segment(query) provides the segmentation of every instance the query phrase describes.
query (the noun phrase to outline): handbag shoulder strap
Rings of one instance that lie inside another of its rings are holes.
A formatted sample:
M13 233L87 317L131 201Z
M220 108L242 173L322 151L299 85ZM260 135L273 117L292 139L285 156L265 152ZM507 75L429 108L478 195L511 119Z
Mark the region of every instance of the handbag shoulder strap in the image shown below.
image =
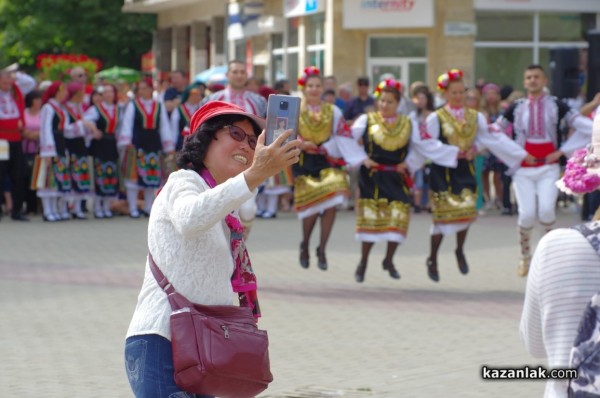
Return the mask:
M148 260L151 271L154 277L158 284L161 288L166 294L172 309L174 311L187 307L193 307L193 303L191 302L177 291L162 272L155 262L150 252L148 252Z

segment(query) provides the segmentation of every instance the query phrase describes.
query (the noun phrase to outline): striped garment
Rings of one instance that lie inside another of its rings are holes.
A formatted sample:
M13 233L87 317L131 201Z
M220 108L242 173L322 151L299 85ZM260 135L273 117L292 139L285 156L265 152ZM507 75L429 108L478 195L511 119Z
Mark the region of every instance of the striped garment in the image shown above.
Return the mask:
M592 296L600 290L600 257L580 232L572 229L558 229L550 232L540 240L532 260L528 278L523 311L520 326L521 337L529 353L536 358L547 358L549 368L567 368L571 349L574 343L580 321L585 307ZM544 398L567 397L567 381L547 381Z

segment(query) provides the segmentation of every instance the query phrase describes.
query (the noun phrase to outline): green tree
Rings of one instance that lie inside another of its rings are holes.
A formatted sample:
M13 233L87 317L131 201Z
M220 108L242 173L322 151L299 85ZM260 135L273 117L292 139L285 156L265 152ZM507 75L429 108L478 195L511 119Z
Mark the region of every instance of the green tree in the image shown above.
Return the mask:
M6 65L17 62L25 68L31 70L35 68L35 57L42 53L64 53L83 54L100 59L105 67L117 65L140 69L141 55L151 49L152 33L156 25L155 15L122 13L123 0L0 0L0 65Z

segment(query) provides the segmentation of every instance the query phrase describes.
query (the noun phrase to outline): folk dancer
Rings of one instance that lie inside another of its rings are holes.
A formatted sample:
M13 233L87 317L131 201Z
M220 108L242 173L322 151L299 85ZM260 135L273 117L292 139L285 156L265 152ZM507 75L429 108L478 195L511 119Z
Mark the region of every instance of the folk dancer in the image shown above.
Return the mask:
M374 95L377 100L378 110L359 116L353 124L351 138L340 136L336 138L340 149L347 163L360 166L358 181L360 193L357 203L356 237L361 243L361 259L354 275L357 282L363 282L371 249L376 242L387 242L387 250L382 265L392 279L400 279L400 275L393 264L393 257L398 246L404 242L409 227L411 203L410 192L413 183L410 175L421 168L424 162L423 153L448 167L456 167L457 147L442 144L439 140L420 140L415 138L419 135L419 125L409 117L397 114L396 110L401 99L401 83L389 78L376 87Z
M141 188L144 192L144 214L149 216L156 193L163 180L162 165L165 153L173 153L175 145L165 106L153 99L152 85L150 80L143 80L138 83L135 91L136 97L125 109L121 134L118 141L118 148L123 154L123 177L126 190L130 214L131 218L140 218L137 202L138 194Z
M87 143L91 141L92 134L98 136L99 131L94 127L93 131L88 129L79 129L80 125L76 123L83 119L83 102L85 91L84 85L74 81L67 84L68 99L64 106L70 123L75 125L72 136L65 136L65 143L69 159L69 168L71 179L73 203L72 212L73 218L82 220L87 218L82 209L82 202L90 194L91 188L91 168L89 163Z
M246 71L246 67L243 61L234 59L228 62L228 69L226 73L227 81L227 86L223 89L205 97L202 101L202 105L213 100L217 100L231 103L240 107L247 112L251 113L263 118L266 118L266 101L262 96L251 91L246 88L249 77ZM241 221L244 227L246 237L249 233L256 213L256 197L253 197L243 204L240 210ZM253 215L247 218L245 215Z
M463 72L455 68L438 77L438 87L444 94L447 104L433 113L426 120L427 133L431 138L459 148L458 163L456 168L448 168L434 161L431 166L430 185L432 204L433 226L431 232L431 250L426 262L428 277L435 282L439 281L437 258L439 248L445 235L456 233L457 240L455 253L459 269L462 274L468 274L469 268L464 253L464 245L469 227L477 217L476 204L477 193L473 159L477 152L487 148L510 167L514 167L524 161L534 160L525 150L503 134L490 134L485 117L478 111L465 107L465 85L463 81Z
M538 65L531 65L524 71L524 85L528 96L513 103L492 126L493 130L505 131L512 123L515 142L535 158L535 162L521 164L507 171L512 175L518 209L518 230L521 253L517 270L518 276L527 276L532 255L531 246L531 235L537 218L546 232L551 230L556 219L555 208L558 195L558 189L555 184L560 177L560 167L558 162L561 156L570 156L573 151L585 147L590 141L592 130L592 120L583 116L555 97L545 94L544 89L548 82L544 69ZM563 121L575 131L568 139L560 128Z
M67 137L74 138L87 128L92 132L94 127L91 123L80 120L71 123L63 105L68 95L67 87L63 82L55 81L44 93L41 115L40 140L40 157L36 164L33 176L38 196L42 201L44 220L50 222L70 219L70 214L68 210L68 204L73 186L70 172L66 141Z
M118 105L117 88L111 84L103 84L102 89L102 101L90 107L84 114L84 119L93 122L98 130L102 133L100 138L93 139L89 150L94 162L94 181L95 185L94 218L112 218L113 214L110 208L110 201L118 196L119 188L118 166L119 156L117 149L117 137L120 132L120 125L121 113Z
M334 138L339 135L351 136L340 109L322 100L323 88L323 80L319 70L315 66L304 68L303 74L298 80L298 85L302 89L303 97L299 121L298 136L302 143L300 161L292 167L294 179L294 208L302 222L302 238L299 261L303 268L309 268L309 245L312 232L319 217L321 231L319 245L316 251L319 269L327 271L326 246L336 217L336 206L341 205L349 192L346 172L340 168L341 155Z
M22 72L15 72L14 78L11 72L5 70L0 72L0 184L8 176L11 182L11 193L13 205L11 218L16 221L29 221L21 212L26 188L24 178L26 166L21 143L23 130L25 126L24 117L25 104L23 97L36 88L36 82L32 77Z

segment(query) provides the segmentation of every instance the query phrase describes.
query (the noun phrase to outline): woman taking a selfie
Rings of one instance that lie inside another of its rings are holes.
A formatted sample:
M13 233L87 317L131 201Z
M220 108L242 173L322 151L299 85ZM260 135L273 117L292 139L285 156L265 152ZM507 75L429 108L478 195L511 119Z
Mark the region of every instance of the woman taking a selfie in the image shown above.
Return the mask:
M266 179L288 166L298 161L300 143L296 140L281 145L291 134L291 130L285 133L271 145L265 147L265 134L260 132L264 125L264 119L249 113L234 105L219 101L211 101L197 111L190 121L192 134L186 141L178 158L179 171L172 173L156 199L149 219L148 232L149 251L157 265L176 290L192 302L207 305L232 305L235 293L239 293L241 304L252 308L255 316L260 316L256 292L256 280L247 256L233 257L235 238L241 228L237 210L247 200L253 196L253 191ZM125 351L125 365L130 384L137 398L156 397L159 391L161 397L184 396L182 390L175 384L169 321L171 309L167 296L157 283L147 261L144 281L127 335ZM231 277L235 270L243 272L243 283L239 283Z

